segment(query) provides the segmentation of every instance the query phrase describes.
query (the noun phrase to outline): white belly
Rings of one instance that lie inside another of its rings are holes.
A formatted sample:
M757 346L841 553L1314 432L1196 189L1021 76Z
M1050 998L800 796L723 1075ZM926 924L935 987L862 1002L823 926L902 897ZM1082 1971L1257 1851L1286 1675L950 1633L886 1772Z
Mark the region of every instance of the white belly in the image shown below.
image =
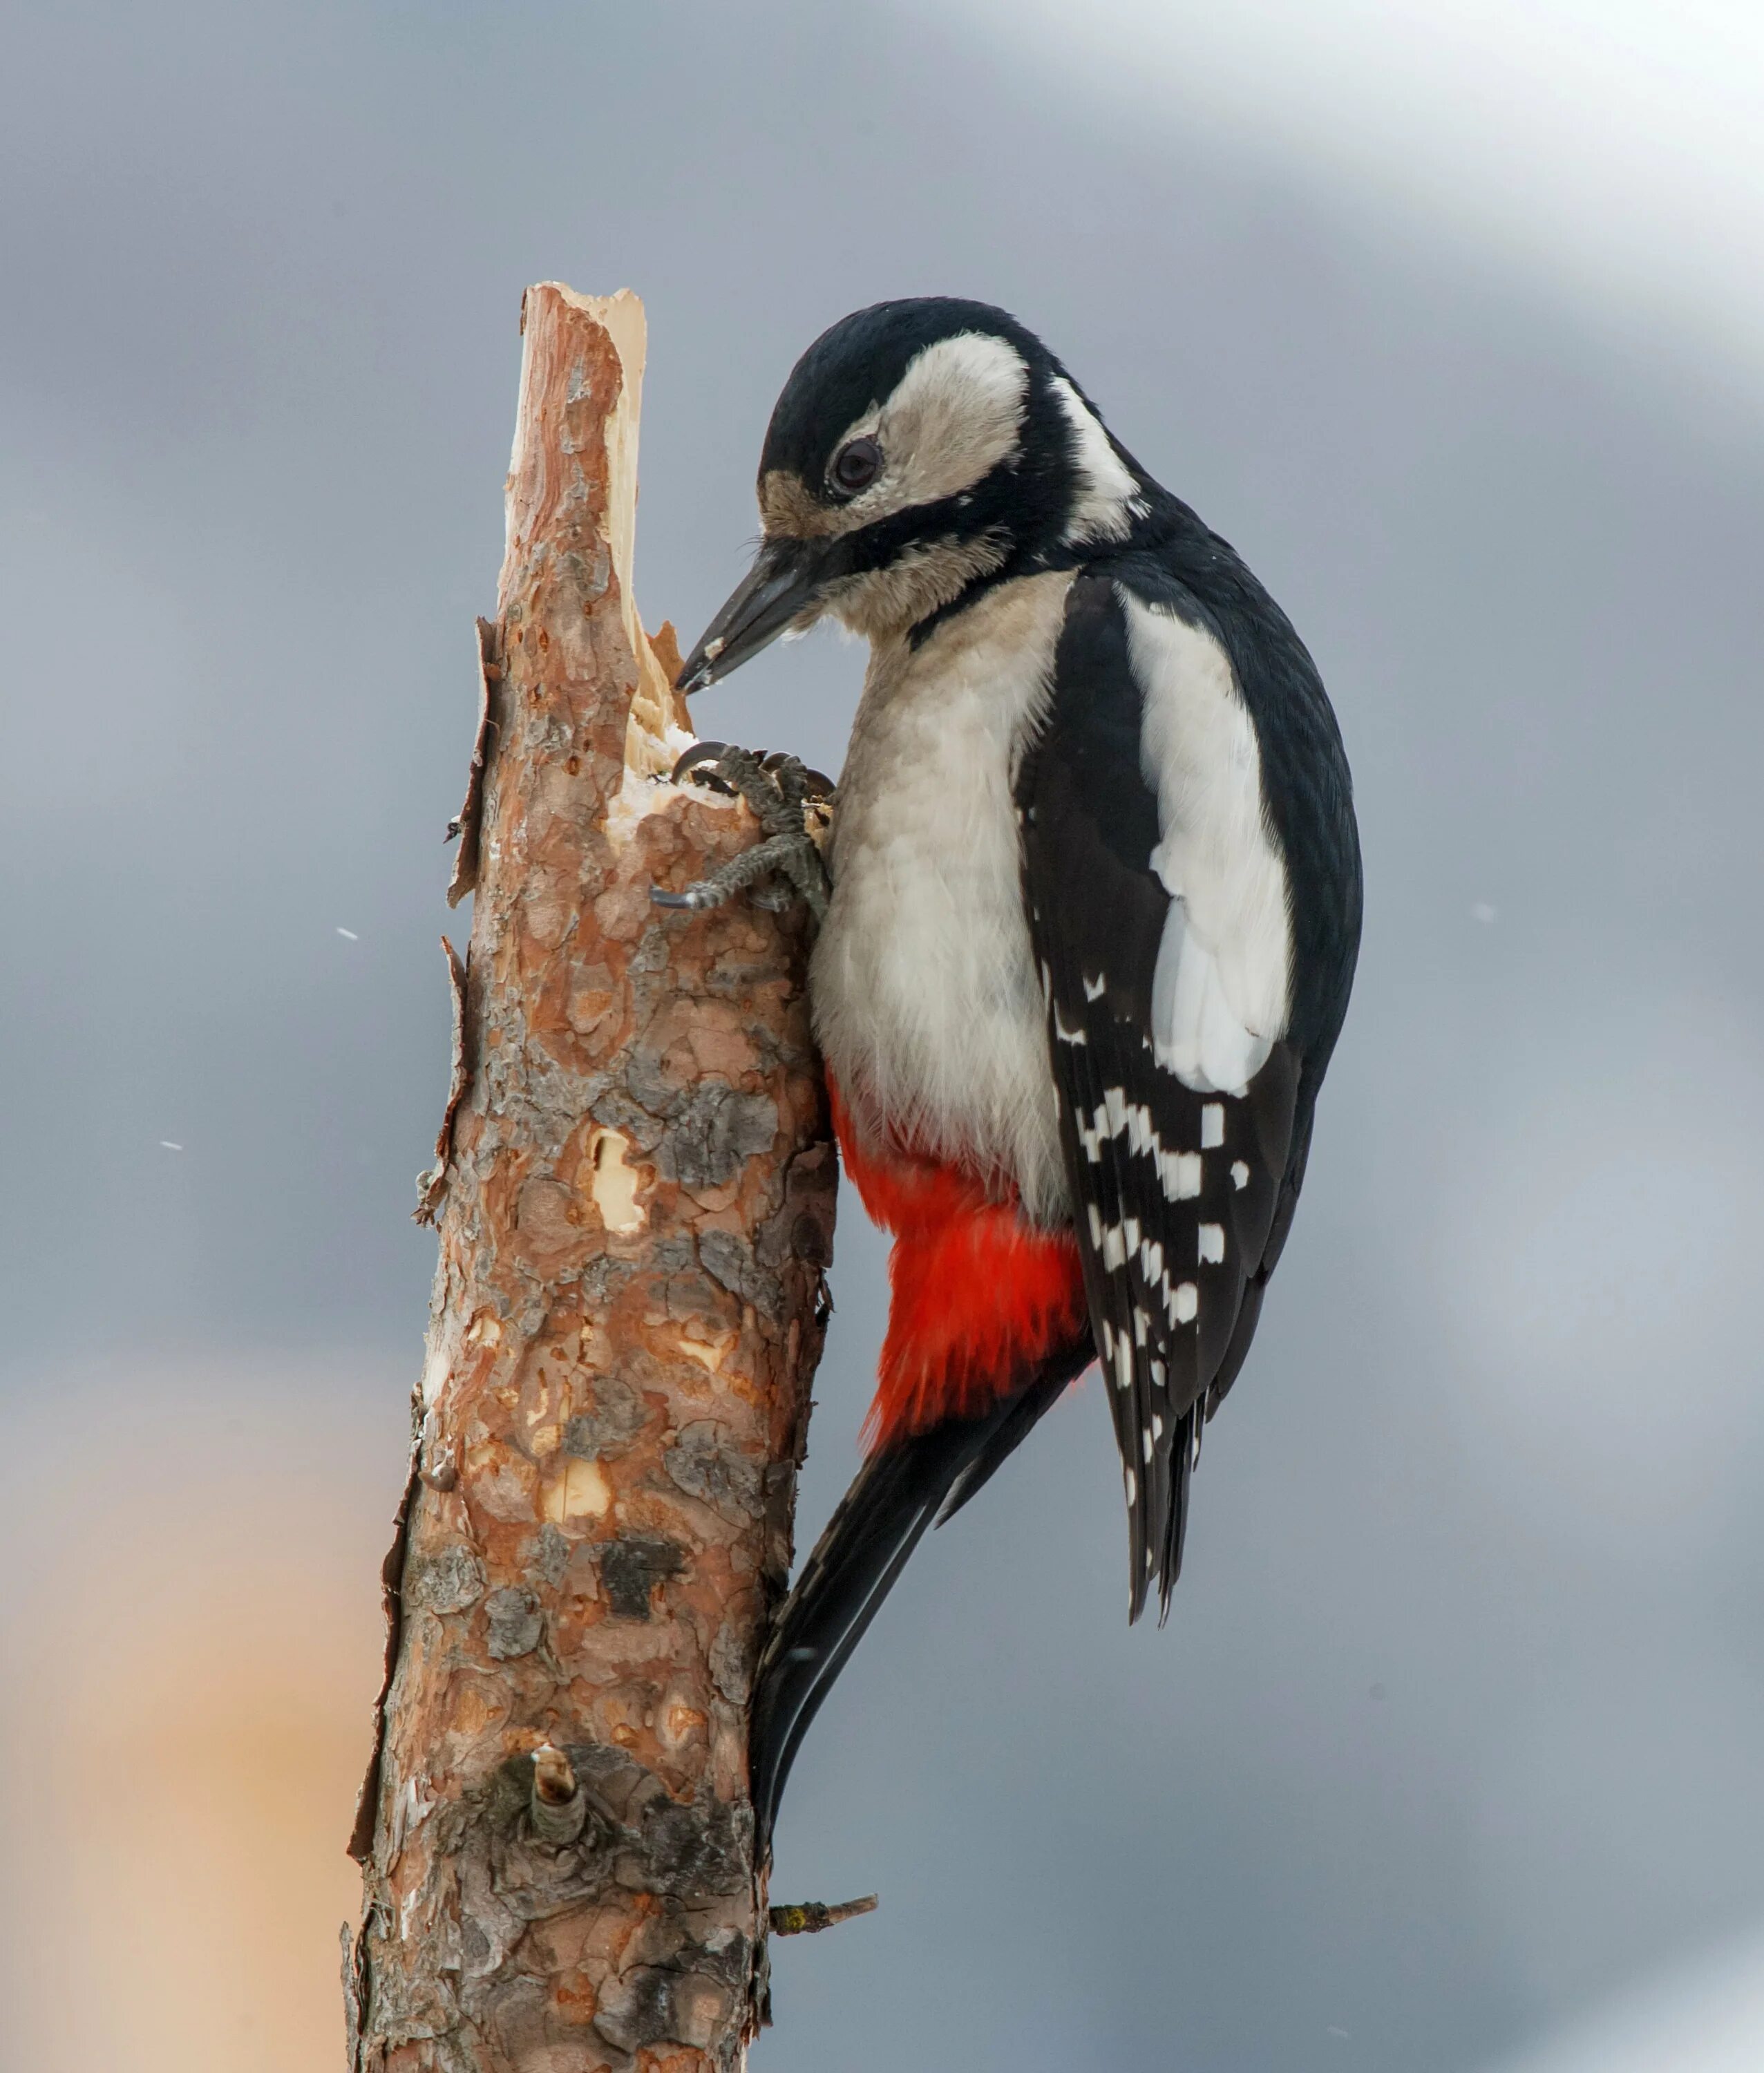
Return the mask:
M825 1057L861 1129L924 1152L973 1164L996 1188L1016 1187L1032 1215L1055 1221L1066 1202L1043 1001L1027 929L1012 784L1024 741L1045 711L1070 575L1061 572L1003 586L943 626L917 652L892 642L874 653L841 782L832 843L833 895L810 970L814 1024Z

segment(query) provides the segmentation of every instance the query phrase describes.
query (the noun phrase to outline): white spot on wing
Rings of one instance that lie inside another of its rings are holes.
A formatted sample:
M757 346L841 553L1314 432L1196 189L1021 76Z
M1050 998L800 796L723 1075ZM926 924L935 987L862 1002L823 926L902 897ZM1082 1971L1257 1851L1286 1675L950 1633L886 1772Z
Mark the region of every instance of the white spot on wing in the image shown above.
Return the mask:
M1152 1158L1166 1198L1173 1201L1197 1198L1201 1191L1202 1168L1199 1152L1167 1152L1155 1126L1148 1104L1128 1102L1123 1089L1111 1088L1087 1118L1082 1110L1074 1118L1081 1147L1090 1163L1101 1164L1105 1143L1124 1135L1131 1152ZM1139 1243L1135 1228L1127 1234L1127 1249L1131 1253Z
M1203 1105L1201 1111L1201 1144L1203 1150L1221 1147L1224 1142L1224 1110L1222 1103L1210 1102Z
M1201 1160L1199 1152L1164 1154L1158 1161L1160 1178L1166 1198L1173 1202L1198 1197L1201 1187Z
M1198 1258L1202 1263L1220 1263L1225 1256L1225 1234L1223 1226L1217 1222L1203 1222L1198 1226Z
M1123 1109L1123 1121L1131 1148L1136 1153L1156 1152L1161 1149L1160 1140L1152 1120L1149 1107L1141 1102Z
M1240 1191L1247 1186L1250 1177L1250 1168L1246 1162L1239 1160L1233 1162L1230 1170L1230 1175L1234 1189Z
M1178 1285L1175 1291L1172 1307L1175 1321L1180 1325L1193 1321L1198 1313L1198 1292L1197 1285L1190 1281Z

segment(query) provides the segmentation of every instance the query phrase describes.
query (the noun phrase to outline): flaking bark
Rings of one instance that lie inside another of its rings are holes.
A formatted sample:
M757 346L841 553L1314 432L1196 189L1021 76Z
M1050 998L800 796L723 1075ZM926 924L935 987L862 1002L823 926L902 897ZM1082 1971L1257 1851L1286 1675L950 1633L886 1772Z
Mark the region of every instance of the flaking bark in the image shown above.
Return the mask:
M365 1919L344 1963L352 2073L694 2073L737 2064L763 1993L763 1919L746 1792L746 1704L766 1609L788 1571L795 1477L822 1326L836 1171L804 998L804 920L740 900L702 917L664 913L649 901L651 881L681 887L756 838L745 806L665 781L686 736L664 657L639 625L629 585L643 318L633 296L593 302L550 284L531 290L497 620L482 633L485 708L455 886L476 892L452 1107L423 1199L439 1218L440 1249L410 1485L387 1570L389 1678L355 1844L365 1865Z

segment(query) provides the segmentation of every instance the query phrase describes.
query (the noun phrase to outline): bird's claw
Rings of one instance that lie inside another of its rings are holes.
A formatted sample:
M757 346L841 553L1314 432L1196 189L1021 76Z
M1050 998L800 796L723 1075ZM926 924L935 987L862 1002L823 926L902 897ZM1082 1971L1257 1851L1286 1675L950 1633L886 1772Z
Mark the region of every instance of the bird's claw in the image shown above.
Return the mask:
M777 912L800 898L818 922L826 913L828 889L826 870L810 823L816 819L824 827L835 792L832 781L787 753L758 752L718 742L699 742L678 759L671 774L674 782L692 781L745 800L759 822L763 839L680 892L651 886L652 902L667 908L701 911L721 905L736 892L752 885L756 904Z

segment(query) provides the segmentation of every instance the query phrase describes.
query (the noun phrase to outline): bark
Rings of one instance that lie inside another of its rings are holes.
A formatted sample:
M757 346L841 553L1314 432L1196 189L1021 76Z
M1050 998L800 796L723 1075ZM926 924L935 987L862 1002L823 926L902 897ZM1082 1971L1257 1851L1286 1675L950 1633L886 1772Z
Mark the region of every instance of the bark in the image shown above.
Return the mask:
M439 1220L440 1249L410 1484L388 1568L389 1680L355 1848L365 1861L365 1918L344 1964L352 2073L692 2073L738 2064L763 1996L764 1943L746 1782L746 1701L769 1598L788 1574L795 1478L823 1317L836 1170L805 1001L805 921L740 900L702 917L655 909L649 884L683 885L756 838L746 806L665 779L688 736L670 682L673 637L645 637L629 587L643 313L629 294L595 302L553 284L530 290L497 621L480 630L485 703L455 888L476 898L458 1016L454 1097L423 1200Z

